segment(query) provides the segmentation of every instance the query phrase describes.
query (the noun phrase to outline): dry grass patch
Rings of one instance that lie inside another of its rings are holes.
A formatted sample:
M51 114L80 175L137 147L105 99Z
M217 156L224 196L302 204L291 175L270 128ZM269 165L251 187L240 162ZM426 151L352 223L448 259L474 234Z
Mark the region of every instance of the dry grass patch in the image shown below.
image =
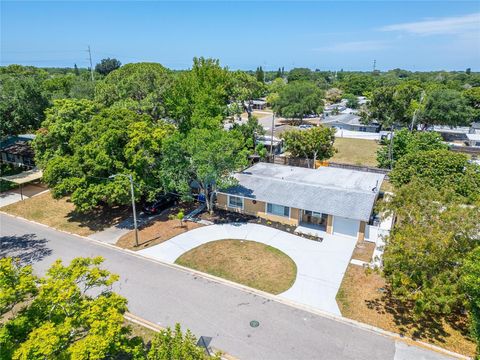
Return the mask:
M353 253L352 256L353 259L359 260L367 262L371 262L375 248L375 243L366 241L358 241L356 245Z
M47 225L54 228L84 236L86 236L114 225L127 218L130 214L131 210L127 207L118 207L102 210L98 210L83 214L77 213L75 210L74 204L70 202L68 198L57 199L53 199L51 193L48 192L31 198L9 205L0 208L0 210L10 214L18 216Z
M363 139L341 138L336 137L335 140L334 146L338 151L330 160L334 162L356 165L370 166L375 167L377 166L376 154L377 150L380 146L376 141Z
M292 259L276 248L260 243L252 241L227 239L210 242L188 251L177 259L175 263L216 276L274 294L282 293L291 287L295 281L297 269Z
M475 354L475 344L468 336L468 328L465 317L452 318L447 320L432 318L427 321L420 321L413 318L411 310L392 299L383 277L376 273L366 273L362 267L350 264L344 277L339 291L337 295L337 302L343 316L384 329L436 345L471 357Z
M187 205L182 205L168 209L163 212L152 222L140 227L139 232L139 246L135 247L135 232L131 231L123 236L117 241L116 245L120 247L135 250L140 250L150 246L156 245L168 240L175 236L202 226L201 224L190 222L183 222L182 225L178 219L170 219L170 215L175 215L180 209L183 209L186 215L196 207L192 204Z

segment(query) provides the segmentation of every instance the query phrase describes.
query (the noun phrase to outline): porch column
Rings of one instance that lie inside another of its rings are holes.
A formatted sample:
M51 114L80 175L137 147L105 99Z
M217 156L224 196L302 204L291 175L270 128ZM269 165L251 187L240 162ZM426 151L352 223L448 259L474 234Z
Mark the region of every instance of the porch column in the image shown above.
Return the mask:
M365 238L366 222L364 221L360 221L360 223L358 235L358 239L359 241L363 241Z
M328 213L327 222L326 231L328 234L332 234L333 232L333 216L329 214Z

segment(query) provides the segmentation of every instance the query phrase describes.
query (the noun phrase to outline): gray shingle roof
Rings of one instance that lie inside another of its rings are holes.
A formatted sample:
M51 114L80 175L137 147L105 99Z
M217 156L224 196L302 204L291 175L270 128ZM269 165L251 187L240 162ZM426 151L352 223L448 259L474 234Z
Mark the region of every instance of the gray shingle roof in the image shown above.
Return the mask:
M222 191L225 193L277 204L292 207L354 219L368 221L382 182L385 175L359 171L325 167L316 170L297 167L263 163L259 163L235 175L239 184Z

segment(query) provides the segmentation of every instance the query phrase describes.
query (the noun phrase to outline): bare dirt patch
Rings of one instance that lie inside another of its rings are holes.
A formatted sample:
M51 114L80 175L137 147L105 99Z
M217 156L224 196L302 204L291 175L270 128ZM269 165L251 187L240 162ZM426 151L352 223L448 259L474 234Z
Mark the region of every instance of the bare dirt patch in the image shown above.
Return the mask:
M180 204L180 205L170 208L161 213L155 220L139 228L139 246L135 247L135 234L133 230L124 235L117 241L116 245L120 247L135 250L140 250L155 245L159 244L170 239L175 236L199 227L203 225L191 221L180 223L179 219L170 219L170 215L175 215L182 209L186 215L197 206L194 204Z
M459 316L446 319L434 318L420 321L414 318L411 310L393 299L384 278L379 274L366 272L362 267L350 264L347 269L337 296L337 302L343 316L384 329L436 345L471 357L475 354L475 344L469 337L469 333L466 316Z
M276 248L260 243L252 241L227 239L210 242L202 245L187 252L178 258L175 263L248 286L274 294L282 293L291 287L295 281L297 269L292 259Z

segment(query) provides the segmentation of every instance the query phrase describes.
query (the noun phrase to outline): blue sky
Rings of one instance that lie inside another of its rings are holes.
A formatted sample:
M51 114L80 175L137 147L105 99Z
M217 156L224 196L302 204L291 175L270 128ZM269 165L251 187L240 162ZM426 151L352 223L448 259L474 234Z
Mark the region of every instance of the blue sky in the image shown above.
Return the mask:
M260 65L267 69L302 67L318 68L322 70L371 70L374 58L379 69L384 70L398 67L413 70L463 70L468 67L480 72L480 1L451 1L447 2L429 1L377 1L367 2L361 1L259 2L251 1L205 2L201 1L189 2L67 1L43 2L1 1L1 65L15 63L40 66L88 66L86 47L91 46L94 63L105 57L116 57L123 63L143 61L159 62L170 68L188 68L194 56L215 57L231 69L254 69Z

